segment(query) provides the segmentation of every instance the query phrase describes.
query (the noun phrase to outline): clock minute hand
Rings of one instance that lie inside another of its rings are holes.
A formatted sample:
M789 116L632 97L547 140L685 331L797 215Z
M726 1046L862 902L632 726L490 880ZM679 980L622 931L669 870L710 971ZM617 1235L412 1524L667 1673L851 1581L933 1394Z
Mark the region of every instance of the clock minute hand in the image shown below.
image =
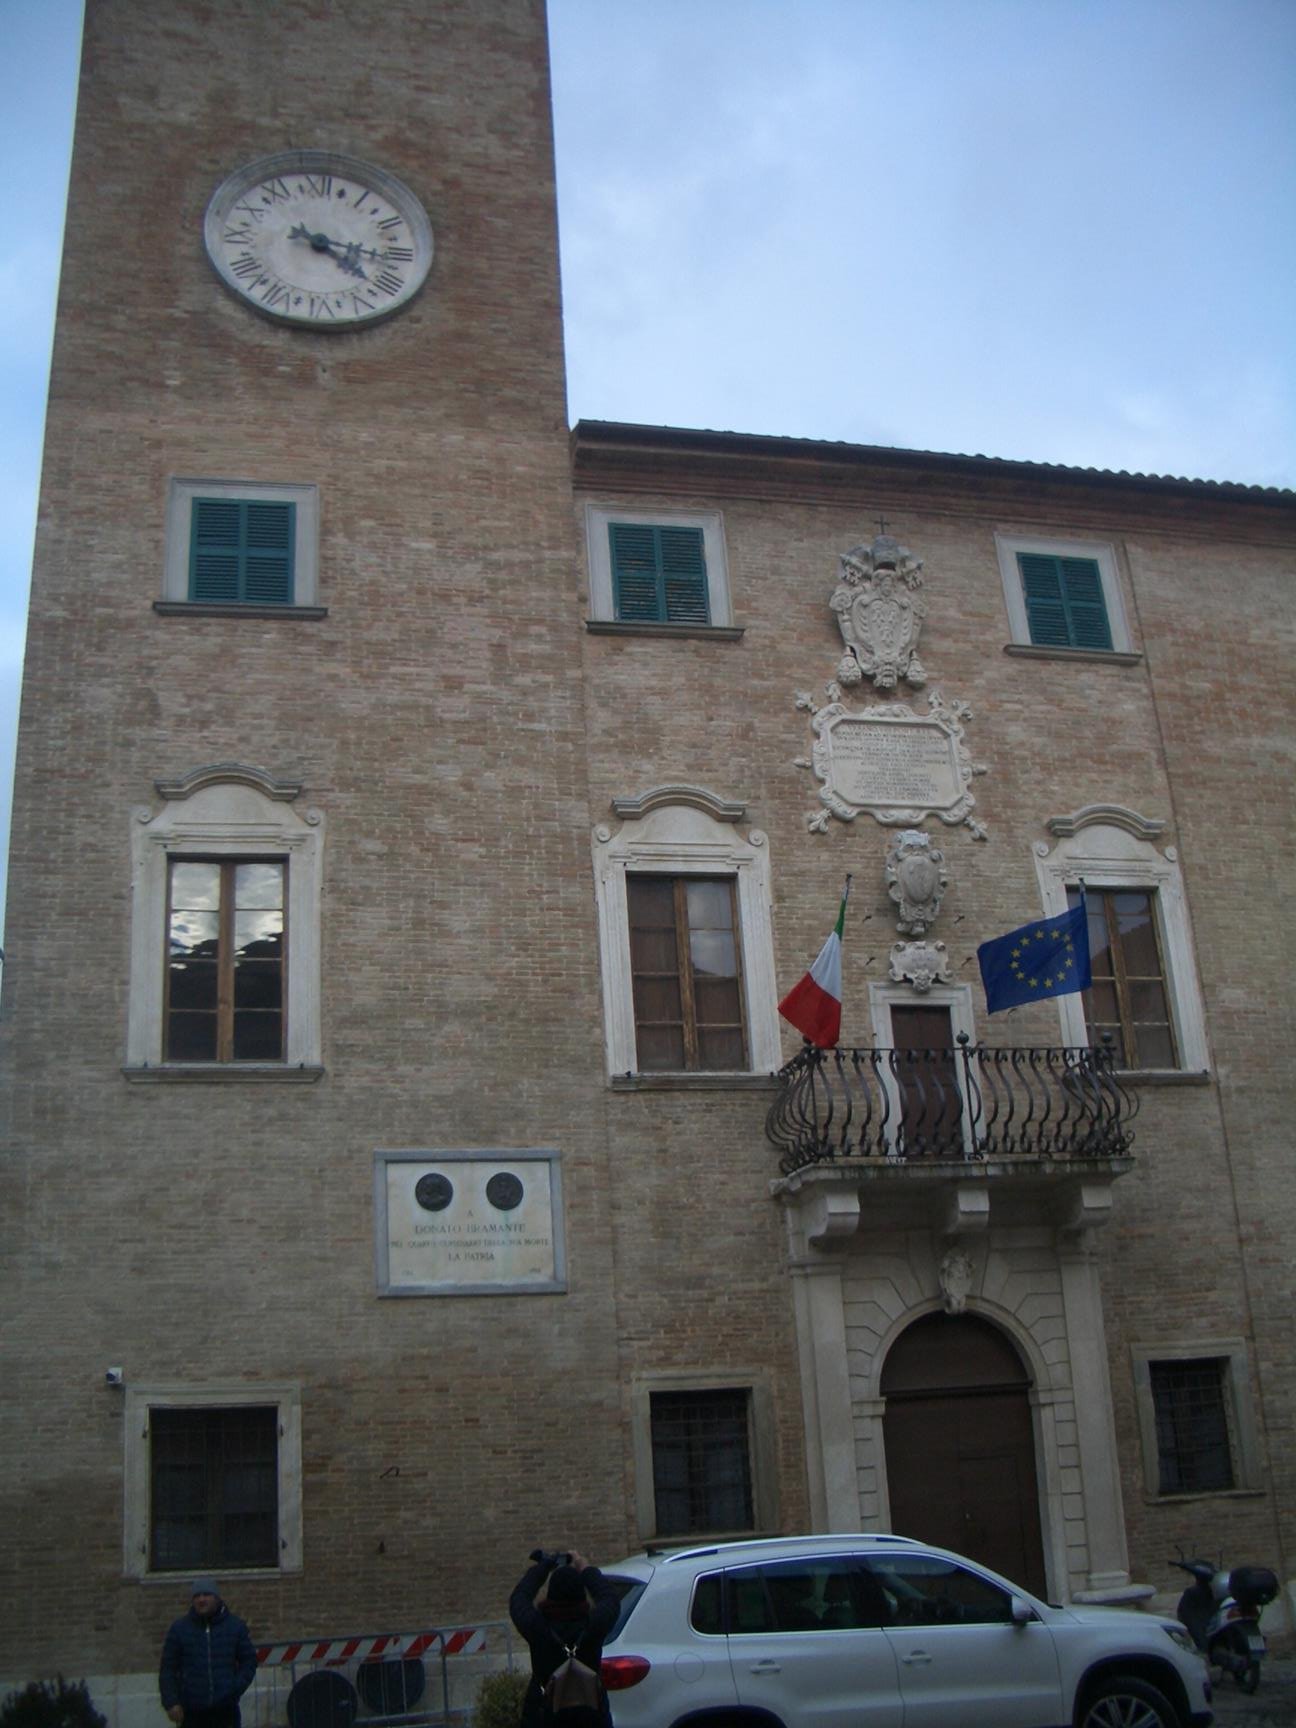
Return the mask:
M367 274L358 260L364 256L377 256L376 252L368 252L357 242L346 242L333 239L322 232L309 230L304 224L300 223L289 232L289 239L301 239L307 241L314 251L329 254L341 270L367 280ZM338 256L335 248L341 249L342 255Z

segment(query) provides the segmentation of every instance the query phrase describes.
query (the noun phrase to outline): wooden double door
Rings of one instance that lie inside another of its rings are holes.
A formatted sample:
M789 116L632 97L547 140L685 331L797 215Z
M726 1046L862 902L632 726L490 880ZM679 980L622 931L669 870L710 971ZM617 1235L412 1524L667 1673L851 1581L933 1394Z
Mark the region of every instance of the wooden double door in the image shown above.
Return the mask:
M884 1432L892 1531L955 1550L1044 1596L1046 1587L1028 1373L1011 1341L995 1327L973 1316L938 1313L920 1318L895 1342L884 1367L881 1389L886 1401Z

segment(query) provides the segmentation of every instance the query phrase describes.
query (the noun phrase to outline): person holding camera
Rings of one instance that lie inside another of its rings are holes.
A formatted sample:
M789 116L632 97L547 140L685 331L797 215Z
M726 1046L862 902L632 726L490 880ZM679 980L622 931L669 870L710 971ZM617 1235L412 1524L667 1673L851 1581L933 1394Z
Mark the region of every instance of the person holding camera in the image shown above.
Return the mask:
M531 1564L512 1592L509 1604L510 1619L529 1647L532 1673L522 1707L521 1728L611 1728L611 1716L606 1693L598 1679L603 1645L616 1620L620 1604L616 1593L597 1567L588 1563L580 1553L533 1550ZM547 1579L547 1588L542 1601L535 1600ZM584 1691L584 1702L569 1702ZM586 1678L587 1670L596 1680L592 1686Z

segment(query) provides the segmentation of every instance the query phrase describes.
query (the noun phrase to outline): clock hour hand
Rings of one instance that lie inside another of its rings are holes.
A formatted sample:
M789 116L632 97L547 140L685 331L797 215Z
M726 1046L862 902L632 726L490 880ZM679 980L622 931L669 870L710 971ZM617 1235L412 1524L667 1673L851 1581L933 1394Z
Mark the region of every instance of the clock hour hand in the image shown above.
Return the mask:
M358 242L346 242L333 239L320 231L312 231L300 223L289 232L289 238L306 240L314 251L329 254L341 270L367 280L367 275L359 261L363 257L377 257L376 250L363 248Z

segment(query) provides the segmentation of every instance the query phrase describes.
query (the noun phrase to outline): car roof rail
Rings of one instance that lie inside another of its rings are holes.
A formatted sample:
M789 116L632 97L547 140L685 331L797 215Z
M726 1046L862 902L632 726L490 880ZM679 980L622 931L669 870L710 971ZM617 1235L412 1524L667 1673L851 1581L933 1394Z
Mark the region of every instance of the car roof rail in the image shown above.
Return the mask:
M728 1555L759 1548L780 1548L794 1552L807 1546L848 1543L881 1543L901 1547L917 1545L917 1539L888 1532L854 1531L749 1538L683 1547L649 1546L644 1552L664 1565L683 1561L720 1555Z

